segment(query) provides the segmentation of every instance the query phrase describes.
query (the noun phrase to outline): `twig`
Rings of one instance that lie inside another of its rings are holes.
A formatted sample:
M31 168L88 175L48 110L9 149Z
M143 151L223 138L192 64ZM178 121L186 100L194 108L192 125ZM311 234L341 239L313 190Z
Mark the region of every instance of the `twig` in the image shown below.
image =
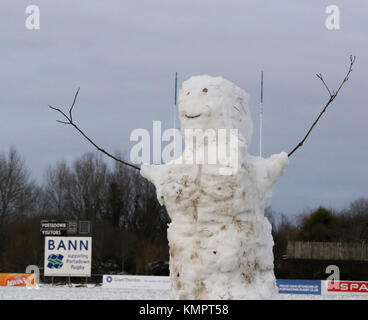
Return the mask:
M322 74L320 73L316 75L322 82L329 94L329 99L321 112L310 128L307 133L304 137L298 144L288 155L289 158L296 150L302 146L309 135L323 114L327 110L328 106L332 103L338 94L345 83L349 80L349 76L353 69L352 69L354 62L355 64L356 56L351 55L350 58L350 65L347 73L342 82L338 88L336 92L335 91L331 91L326 83L323 78Z
M87 140L99 151L103 153L109 157L122 164L129 166L138 170L140 170L140 168L134 165L117 158L108 152L101 148L91 139L73 122L72 112L78 96L80 88L79 87L75 94L72 104L69 110L69 116L62 111L61 109L53 107L49 105L47 106L51 109L60 113L67 121L55 120L58 122L66 125L70 125L72 126Z

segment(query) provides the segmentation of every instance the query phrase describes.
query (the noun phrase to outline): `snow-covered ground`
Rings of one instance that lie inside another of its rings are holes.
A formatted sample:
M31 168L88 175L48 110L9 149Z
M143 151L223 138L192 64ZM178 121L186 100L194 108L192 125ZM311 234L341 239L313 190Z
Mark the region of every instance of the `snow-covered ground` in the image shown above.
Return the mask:
M99 286L89 285L86 287L78 287L58 286L52 287L48 285L41 285L40 289L29 289L22 287L0 287L0 300L166 300L170 299L170 295L169 291L159 290L132 290L105 288ZM333 295L325 296L315 295L283 294L279 296L279 300L368 300L368 294L352 295Z

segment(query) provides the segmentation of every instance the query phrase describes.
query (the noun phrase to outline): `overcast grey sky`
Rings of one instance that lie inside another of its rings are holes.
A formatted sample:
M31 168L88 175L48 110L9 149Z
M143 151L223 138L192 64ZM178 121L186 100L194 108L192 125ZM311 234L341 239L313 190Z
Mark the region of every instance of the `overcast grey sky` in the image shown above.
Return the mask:
M326 91L314 74L321 72L332 89L337 86L347 71L350 53L357 56L357 62L349 81L302 148L293 157L286 173L278 182L273 192L272 208L279 212L294 214L322 205L337 209L345 207L352 201L368 194L368 128L367 124L368 112L366 100L368 61L367 29L368 2L364 0L324 1L320 0L298 1L172 0L98 1L2 0L0 6L0 109L0 152L6 152L13 144L25 158L34 178L41 181L44 169L62 159L71 161L93 148L71 128L56 123L57 114L47 108L48 104L68 107L78 86L81 90L74 116L79 125L102 146L113 152L117 150L128 152L134 143L129 142L130 132L137 128L152 129L152 120L162 120L164 129L172 127L173 83L175 70L179 73L179 82L198 74L220 75L234 82L250 94L254 128L251 153L258 154L258 114L260 70L265 72L264 123L264 152L266 156L283 151L290 151L304 135L328 99ZM325 28L326 7L331 4L339 5L341 13L341 29L332 31ZM40 7L40 30L25 29L26 7L32 3Z

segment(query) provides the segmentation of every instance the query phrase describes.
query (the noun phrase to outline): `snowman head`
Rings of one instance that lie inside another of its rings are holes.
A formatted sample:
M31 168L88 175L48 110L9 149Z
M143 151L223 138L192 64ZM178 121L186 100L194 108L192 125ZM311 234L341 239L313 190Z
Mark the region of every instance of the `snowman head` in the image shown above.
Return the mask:
M221 129L237 129L244 140L245 144L249 146L251 139L253 125L250 114L249 101L248 94L233 83L220 77L214 77L205 75L194 76L183 82L182 86L179 91L179 117L181 121L181 129L183 135L185 129L199 129L203 130L212 129L216 130Z

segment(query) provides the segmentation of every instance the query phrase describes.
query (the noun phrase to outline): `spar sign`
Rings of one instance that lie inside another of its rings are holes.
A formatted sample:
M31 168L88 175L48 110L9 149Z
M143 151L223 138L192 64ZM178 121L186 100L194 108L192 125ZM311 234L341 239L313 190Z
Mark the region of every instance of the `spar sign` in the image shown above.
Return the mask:
M350 293L348 294L363 293L368 294L368 282L360 281L324 281L324 288L325 294L335 294Z
M91 275L92 247L92 237L46 237L45 241L44 272L45 276L67 276L90 277Z

